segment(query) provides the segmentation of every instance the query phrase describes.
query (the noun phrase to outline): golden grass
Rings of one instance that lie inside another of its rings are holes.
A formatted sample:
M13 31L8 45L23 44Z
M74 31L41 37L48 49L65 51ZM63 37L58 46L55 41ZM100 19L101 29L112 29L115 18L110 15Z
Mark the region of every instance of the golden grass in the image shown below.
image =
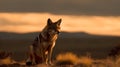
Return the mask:
M72 53L69 52L67 53L60 54L56 57L57 65L68 65L66 64L70 65L74 65L78 63L79 62L79 58L77 57L78 56Z
M120 67L120 54L119 57L118 56L115 63L116 67Z
M11 64L16 63L11 57L11 53L2 51L0 53L0 65L5 64Z
M78 57L76 54L69 52L65 53L63 53L58 55L56 58L54 65L52 66L44 64L39 64L34 66L37 67L120 67L120 56L119 56L114 60L110 58L102 59L94 59L89 56L82 56ZM25 63L25 61L19 62L16 63L13 59L12 60L10 56L7 57L2 59L0 59L0 66L5 65L9 65L14 67L19 66L27 66L23 63Z
M92 65L93 59L89 57L85 56L81 57L79 59L79 64L83 64L87 66L88 66Z

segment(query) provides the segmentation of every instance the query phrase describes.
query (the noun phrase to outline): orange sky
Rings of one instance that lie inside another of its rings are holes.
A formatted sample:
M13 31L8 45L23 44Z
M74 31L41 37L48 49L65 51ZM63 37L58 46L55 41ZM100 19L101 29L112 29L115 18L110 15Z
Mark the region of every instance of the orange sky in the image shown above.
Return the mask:
M62 18L62 23L61 25L62 29L61 29L62 31L73 32L85 32L93 34L108 35L120 35L120 16L116 17L112 16L80 16L64 15L56 15L45 13L0 13L0 31L12 32L23 33L32 32L41 31L46 24L48 18L50 18L54 21L56 21L60 18Z

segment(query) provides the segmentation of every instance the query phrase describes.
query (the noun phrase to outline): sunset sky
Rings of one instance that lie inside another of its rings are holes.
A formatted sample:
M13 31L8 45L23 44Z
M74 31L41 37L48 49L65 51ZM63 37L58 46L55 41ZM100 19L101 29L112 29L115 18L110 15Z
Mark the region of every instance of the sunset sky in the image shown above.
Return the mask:
M51 20L56 21L61 18L62 18L61 30L63 31L70 32L84 32L92 34L109 35L115 35L120 36L120 7L119 9L120 4L120 0L48 0L50 1L44 0L0 0L0 31L5 32L11 32L24 33L41 31L44 27L46 25L48 17L49 18L51 18Z

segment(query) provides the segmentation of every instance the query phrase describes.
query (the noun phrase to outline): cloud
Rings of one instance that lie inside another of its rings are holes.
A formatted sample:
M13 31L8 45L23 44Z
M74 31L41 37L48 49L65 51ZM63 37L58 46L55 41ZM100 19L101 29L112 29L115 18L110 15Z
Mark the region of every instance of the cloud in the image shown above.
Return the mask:
M42 13L31 13L33 14L29 13L0 13L0 31L14 32L21 33L32 32L41 31L45 26L47 22L47 19L50 18L54 22L61 18L62 18L61 29L61 31L72 32L85 32L93 34L110 35L119 35L120 37L120 15L119 17L109 16L76 16L60 15L56 15L45 13L46 14ZM2 20L3 19L5 20Z
M92 15L107 16L120 16L120 7L119 9L120 4L120 0L0 0L0 12L33 12L48 13L56 14L69 15L90 15L94 16Z
M40 18L39 17L35 15L30 13L31 14L25 13L18 13L20 14L16 13L0 13L0 25L4 25L5 26L9 25L14 26L26 25L33 26L39 26L39 25L43 23L41 21L40 23Z
M14 26L25 25L29 25L27 23L15 22L11 22L5 19L1 19L0 17L0 25L5 25L3 26L9 25Z

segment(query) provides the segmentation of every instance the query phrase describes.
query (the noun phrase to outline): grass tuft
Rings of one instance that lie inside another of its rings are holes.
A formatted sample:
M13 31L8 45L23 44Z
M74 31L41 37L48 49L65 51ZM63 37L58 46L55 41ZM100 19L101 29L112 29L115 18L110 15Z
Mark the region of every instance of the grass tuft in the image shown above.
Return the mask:
M57 63L55 64L58 65L74 65L78 63L79 62L79 58L77 57L78 56L72 53L68 52L68 53L59 54L56 58Z

